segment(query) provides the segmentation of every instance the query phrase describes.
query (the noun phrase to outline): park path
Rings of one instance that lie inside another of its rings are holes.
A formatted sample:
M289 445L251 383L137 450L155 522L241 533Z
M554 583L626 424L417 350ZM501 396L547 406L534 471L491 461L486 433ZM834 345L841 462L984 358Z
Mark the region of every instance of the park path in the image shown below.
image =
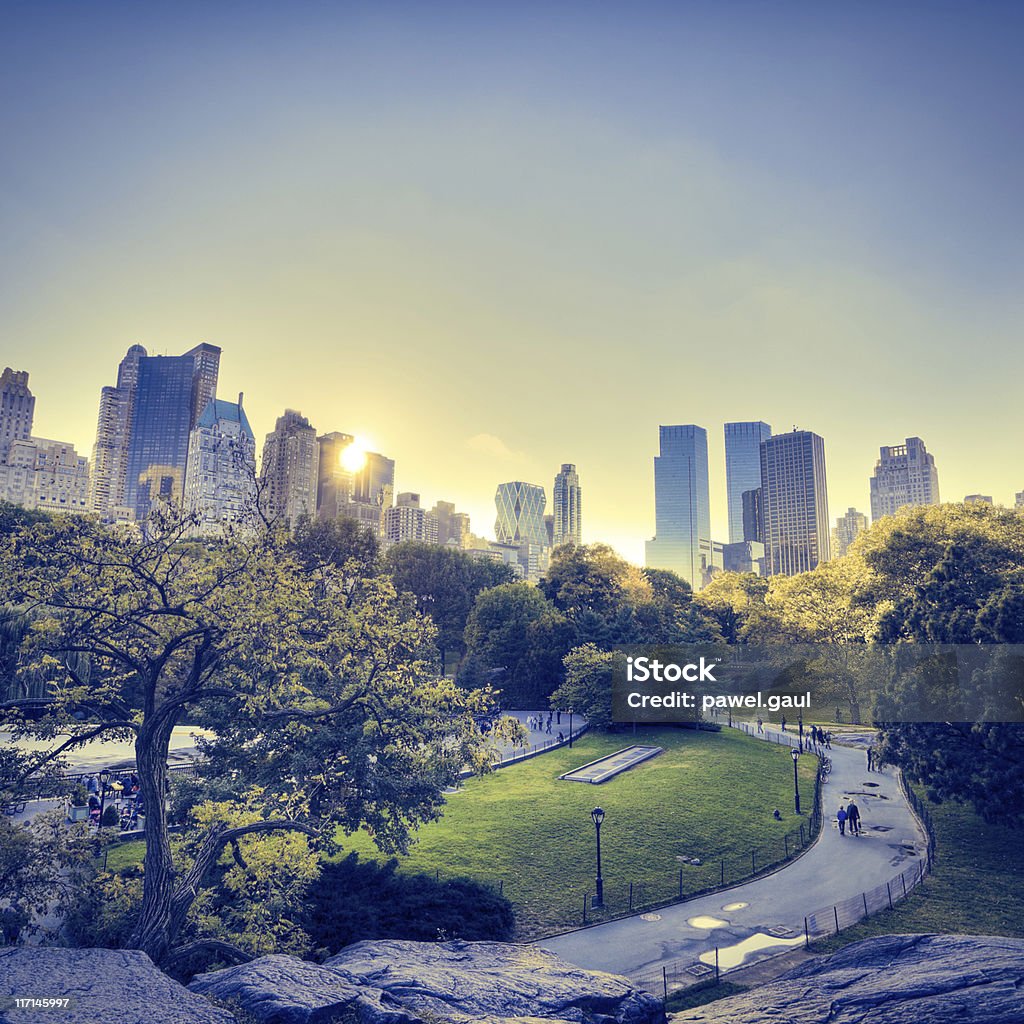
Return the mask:
M718 947L726 951L740 943L772 929L787 929L800 939L772 943L742 959L744 965L779 952L803 938L804 917L856 896L883 884L904 869L918 864L924 857L927 839L902 792L894 768L868 773L864 746L841 746L834 741L830 752L834 770L823 790L823 826L819 838L801 857L767 876L679 904L542 940L536 944L581 967L624 975L649 975L671 961L694 961ZM862 813L862 836L839 835L834 816L840 803L846 804L853 795ZM767 727L763 739L791 743L795 737ZM716 920L690 924L697 916ZM725 956L723 970L731 965Z

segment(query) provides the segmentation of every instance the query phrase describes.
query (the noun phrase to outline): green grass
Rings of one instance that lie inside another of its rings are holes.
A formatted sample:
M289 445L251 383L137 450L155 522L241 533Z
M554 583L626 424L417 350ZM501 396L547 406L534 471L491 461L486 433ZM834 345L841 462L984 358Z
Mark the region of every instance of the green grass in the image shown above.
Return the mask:
M793 814L792 762L788 750L726 729L719 733L663 729L613 736L587 735L574 745L470 781L449 797L442 820L421 827L409 856L400 858L400 870L450 876L461 875L498 885L516 907L519 938L531 938L580 925L585 894L594 890L595 838L589 811L598 804L607 812L601 835L606 909L588 920L605 919L629 912L629 883L636 883L635 903L646 905L678 898L681 856L701 858L702 866L682 865L684 894L719 886L724 859L727 883L751 874L751 849L757 849L756 869L784 859L783 834L808 821ZM558 781L559 774L635 742L662 745L665 753L599 786ZM375 859L382 858L365 832L342 838L345 850ZM802 794L806 811L811 807L815 758L801 759ZM781 823L771 817L774 808L782 810Z
M883 912L837 936L814 943L812 949L816 952L831 952L852 942L878 935L901 933L957 933L1024 937L1024 833L1000 825L987 823L962 804L947 804L928 805L936 837L936 860L933 873L926 877L923 887L912 893L892 910Z
M670 993L665 1005L666 1013L674 1013L708 1004L730 996L739 994L747 990L746 986L739 985L726 981L721 981L716 984L694 986L680 992Z

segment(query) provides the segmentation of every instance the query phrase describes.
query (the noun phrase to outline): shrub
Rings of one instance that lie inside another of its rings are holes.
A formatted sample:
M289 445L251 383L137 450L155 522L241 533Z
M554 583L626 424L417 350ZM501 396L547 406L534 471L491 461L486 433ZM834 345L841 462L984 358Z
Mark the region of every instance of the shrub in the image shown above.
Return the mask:
M412 875L398 873L395 859L382 864L374 861L360 862L355 852L343 860L324 864L321 874L308 888L302 925L319 949L331 956L345 946L362 939L387 938L432 941L457 938L474 941L511 939L515 924L511 903L492 889L468 878L441 879L422 874Z

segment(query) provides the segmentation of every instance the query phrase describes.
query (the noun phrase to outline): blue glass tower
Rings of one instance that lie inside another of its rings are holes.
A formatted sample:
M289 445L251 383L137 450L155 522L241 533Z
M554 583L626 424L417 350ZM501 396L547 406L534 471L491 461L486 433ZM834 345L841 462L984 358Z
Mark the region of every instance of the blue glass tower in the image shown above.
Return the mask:
M729 544L761 538L745 536L743 515L744 511L743 494L761 487L761 475L760 444L771 436L771 426L761 421L728 423L724 424Z
M654 460L656 533L646 546L646 563L648 567L672 570L689 582L695 591L703 586L705 575L712 567L707 436L705 429L696 425L660 426L660 453Z

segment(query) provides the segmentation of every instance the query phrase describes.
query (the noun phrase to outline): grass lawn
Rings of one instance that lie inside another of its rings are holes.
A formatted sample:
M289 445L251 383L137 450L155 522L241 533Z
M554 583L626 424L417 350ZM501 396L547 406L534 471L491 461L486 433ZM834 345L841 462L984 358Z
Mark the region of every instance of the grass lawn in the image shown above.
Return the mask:
M963 804L928 805L935 831L937 857L933 874L926 877L923 888L914 892L891 911L885 911L835 937L812 944L813 952L830 952L850 943L876 935L900 933L961 933L981 935L1024 936L1024 834L1002 826L987 824Z
M727 730L718 733L659 728L612 736L586 735L570 749L563 748L481 778L469 779L460 791L449 796L443 819L420 828L409 856L400 859L401 870L466 876L501 886L516 908L519 938L531 938L580 925L585 894L594 890L595 838L589 811L599 804L607 814L601 831L606 910L590 920L619 916L629 910L629 883L634 882L637 906L678 898L680 868L686 895L720 884L723 859L727 882L752 874L751 850L758 870L785 857L783 836L809 819L793 814L792 763L789 750ZM599 786L558 780L558 775L634 742L661 745L665 753ZM345 850L374 860L382 858L365 832L342 838ZM810 811L816 759L805 756L800 765L804 809ZM680 865L682 857L702 859L702 866ZM781 823L771 817L776 807L783 813Z

